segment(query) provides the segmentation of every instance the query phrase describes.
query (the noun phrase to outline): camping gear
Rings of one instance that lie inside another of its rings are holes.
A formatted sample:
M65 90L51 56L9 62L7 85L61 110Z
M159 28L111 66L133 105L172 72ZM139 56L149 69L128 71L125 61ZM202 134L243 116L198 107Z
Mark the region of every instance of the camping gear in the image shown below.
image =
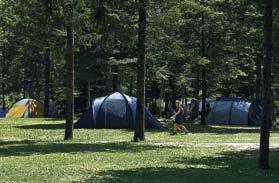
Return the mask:
M7 116L6 115L6 114L5 110L1 107L0 108L0 118Z
M227 98L223 97L218 100L211 103L211 108L209 113L206 119L206 123L209 124L217 124L238 125L260 125L262 120L262 109L260 105L254 100L242 98Z
M135 97L131 97L119 92L115 92L107 96L98 98L93 101L91 106L89 110L83 114L79 120L75 124L75 128L106 128L119 129L117 128L124 129L133 129L135 126L136 106L137 100ZM145 129L159 129L163 127L158 120L153 116L147 108L145 108Z
M14 104L7 114L7 117L10 118L37 118L44 117L44 107L42 103L33 99L23 99Z

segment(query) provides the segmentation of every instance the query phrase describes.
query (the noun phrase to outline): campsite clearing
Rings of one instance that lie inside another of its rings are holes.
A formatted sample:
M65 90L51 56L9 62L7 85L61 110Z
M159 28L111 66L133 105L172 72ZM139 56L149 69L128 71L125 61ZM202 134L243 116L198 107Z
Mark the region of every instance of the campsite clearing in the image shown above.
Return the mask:
M279 178L279 130L274 130L271 134L271 151L270 156L272 169L264 171L257 168L258 155L259 127L213 126L187 125L193 135L183 135L169 136L169 131L146 131L146 142L138 143L131 142L133 135L133 130L91 129L75 129L75 139L70 141L63 141L64 121L53 121L46 119L0 119L0 139L0 182L26 182L30 183L49 182L79 182L83 183L90 182L195 182L268 182L277 182Z

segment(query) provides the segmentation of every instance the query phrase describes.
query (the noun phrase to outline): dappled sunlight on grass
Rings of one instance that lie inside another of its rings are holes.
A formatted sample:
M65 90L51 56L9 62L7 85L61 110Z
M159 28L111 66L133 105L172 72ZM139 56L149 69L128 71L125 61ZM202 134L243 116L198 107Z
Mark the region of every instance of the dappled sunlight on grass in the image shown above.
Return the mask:
M257 167L258 152L256 148L259 140L259 127L215 126L202 126L194 124L186 125L194 135L182 135L170 136L168 128L162 131L146 131L146 142L132 143L133 130L93 129L74 129L74 139L70 141L64 141L64 121L54 121L43 119L0 119L0 165L1 171L0 182L26 182L30 183L49 182L78 182L82 183L97 182L199 182L238 182L277 182L279 177L279 159L278 155L279 139L278 131L271 132L271 145L275 145L271 150L271 162L273 169L266 171L261 171Z

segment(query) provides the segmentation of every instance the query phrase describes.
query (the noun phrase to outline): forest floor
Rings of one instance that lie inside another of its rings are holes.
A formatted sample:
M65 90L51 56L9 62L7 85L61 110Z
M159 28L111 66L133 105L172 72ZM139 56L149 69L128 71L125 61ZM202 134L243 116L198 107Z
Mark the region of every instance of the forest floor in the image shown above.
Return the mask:
M193 135L183 135L169 136L169 130L159 131L146 131L146 142L132 143L133 131L129 130L114 130L102 129L96 130L78 129L74 130L74 139L70 141L64 141L64 121L41 119L0 119L0 183L39 183L44 182L57 183L122 182L176 182L211 183L224 182L228 183L241 182L249 183L266 182L278 182L279 178L279 130L272 130L270 141L271 148L270 153L271 170L260 170L257 166L258 161L259 127L231 126L202 126L195 124L186 125Z

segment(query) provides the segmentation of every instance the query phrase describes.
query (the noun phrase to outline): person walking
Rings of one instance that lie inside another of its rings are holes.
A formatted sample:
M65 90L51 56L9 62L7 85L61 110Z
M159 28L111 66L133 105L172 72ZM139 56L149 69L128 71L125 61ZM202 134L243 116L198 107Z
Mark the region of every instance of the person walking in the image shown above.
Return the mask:
M184 110L179 100L176 100L176 106L174 118L175 119L174 121L174 125L172 131L173 132L169 135L175 135L177 134L177 130L181 130L186 134L190 133L189 132L185 126L183 124L183 120Z

